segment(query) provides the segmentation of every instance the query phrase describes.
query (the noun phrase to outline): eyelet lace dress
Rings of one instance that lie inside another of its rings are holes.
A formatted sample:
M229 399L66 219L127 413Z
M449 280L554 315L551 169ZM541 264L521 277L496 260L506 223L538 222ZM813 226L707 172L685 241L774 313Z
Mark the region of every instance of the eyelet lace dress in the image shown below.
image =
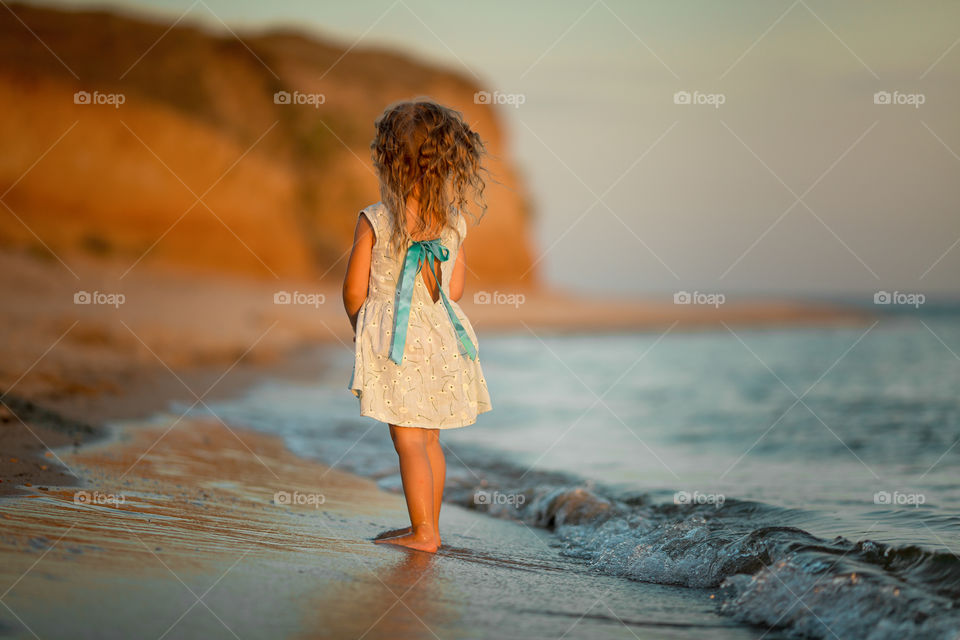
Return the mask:
M372 253L368 294L358 314L354 369L349 387L360 400L360 414L392 425L438 429L456 428L474 424L478 414L491 410L490 399L478 356L479 348L473 328L457 303L449 299L449 284L460 245L468 230L464 217L458 213L454 226L445 227L439 238L413 243L404 251L397 252L390 242L392 223L391 214L383 203L375 203L361 212L370 222L376 238ZM434 301L423 279L422 269L434 269L434 259L440 260L440 296Z

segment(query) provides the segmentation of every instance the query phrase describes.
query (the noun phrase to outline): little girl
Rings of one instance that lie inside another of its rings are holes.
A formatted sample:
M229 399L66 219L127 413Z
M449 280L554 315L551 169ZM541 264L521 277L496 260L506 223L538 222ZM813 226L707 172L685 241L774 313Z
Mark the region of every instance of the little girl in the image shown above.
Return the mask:
M355 362L350 388L360 401L360 414L387 423L399 458L401 478L412 527L384 533L376 541L432 552L440 546L439 517L445 479L445 459L439 443L439 430L473 425L478 414L492 409L478 357L478 343L472 326L457 304L463 293L466 266L463 244L467 231L466 212L470 195L484 213L482 159L485 150L480 137L465 124L459 113L430 101L411 101L389 106L375 123L376 135L371 144L373 162L379 178L381 201L361 210L343 287L344 306L355 331Z

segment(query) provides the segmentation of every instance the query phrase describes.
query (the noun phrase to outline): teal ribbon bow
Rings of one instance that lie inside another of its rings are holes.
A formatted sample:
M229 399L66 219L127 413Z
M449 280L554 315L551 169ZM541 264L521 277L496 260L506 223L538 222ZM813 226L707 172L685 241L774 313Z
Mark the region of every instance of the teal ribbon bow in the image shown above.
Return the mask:
M444 292L435 267L435 261L446 262L450 257L448 249L442 245L439 239L414 242L408 247L396 292L395 308L390 355L390 359L399 365L403 356L416 277L420 272L424 263L428 265L439 288L439 293L457 337L465 352L472 360L476 360L477 354L476 346L471 341L463 325L457 317L449 300Z

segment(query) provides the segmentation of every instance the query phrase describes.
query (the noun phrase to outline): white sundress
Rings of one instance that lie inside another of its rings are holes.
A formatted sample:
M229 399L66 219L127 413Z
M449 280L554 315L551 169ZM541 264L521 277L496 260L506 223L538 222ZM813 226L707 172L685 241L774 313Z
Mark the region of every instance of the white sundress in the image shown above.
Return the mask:
M406 257L406 251L398 252L391 247L392 217L384 203L379 202L360 211L370 221L376 237L372 252L368 295L358 313L354 368L349 387L360 400L360 414L397 426L445 429L462 427L475 423L478 414L491 410L490 399L478 357L479 349L475 332L457 303L449 300L449 284L460 245L468 231L463 214L456 214L455 226L446 226L438 239L448 253L448 259L440 263L441 289L444 295L434 302L421 274L415 275L405 341L398 346L394 345L394 313L400 302L397 290ZM459 335L450 314L454 314L462 328Z

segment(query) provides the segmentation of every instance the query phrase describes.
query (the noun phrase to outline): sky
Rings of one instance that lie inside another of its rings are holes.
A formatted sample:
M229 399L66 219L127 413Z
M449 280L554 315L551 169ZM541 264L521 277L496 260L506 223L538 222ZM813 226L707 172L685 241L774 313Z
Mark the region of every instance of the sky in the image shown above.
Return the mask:
M550 2L410 0L358 0L350 2L219 0L127 0L97 3L222 28L221 20L240 32L288 25L357 47L389 47L476 78L484 86L523 103L501 105L512 153L531 189L536 218L533 239L540 273L549 285L600 294L660 295L678 291L722 292L729 298L770 295L848 295L870 297L877 291L919 292L931 297L960 297L960 210L960 3L808 0L702 1L571 0ZM89 6L80 0L50 0L46 5Z

